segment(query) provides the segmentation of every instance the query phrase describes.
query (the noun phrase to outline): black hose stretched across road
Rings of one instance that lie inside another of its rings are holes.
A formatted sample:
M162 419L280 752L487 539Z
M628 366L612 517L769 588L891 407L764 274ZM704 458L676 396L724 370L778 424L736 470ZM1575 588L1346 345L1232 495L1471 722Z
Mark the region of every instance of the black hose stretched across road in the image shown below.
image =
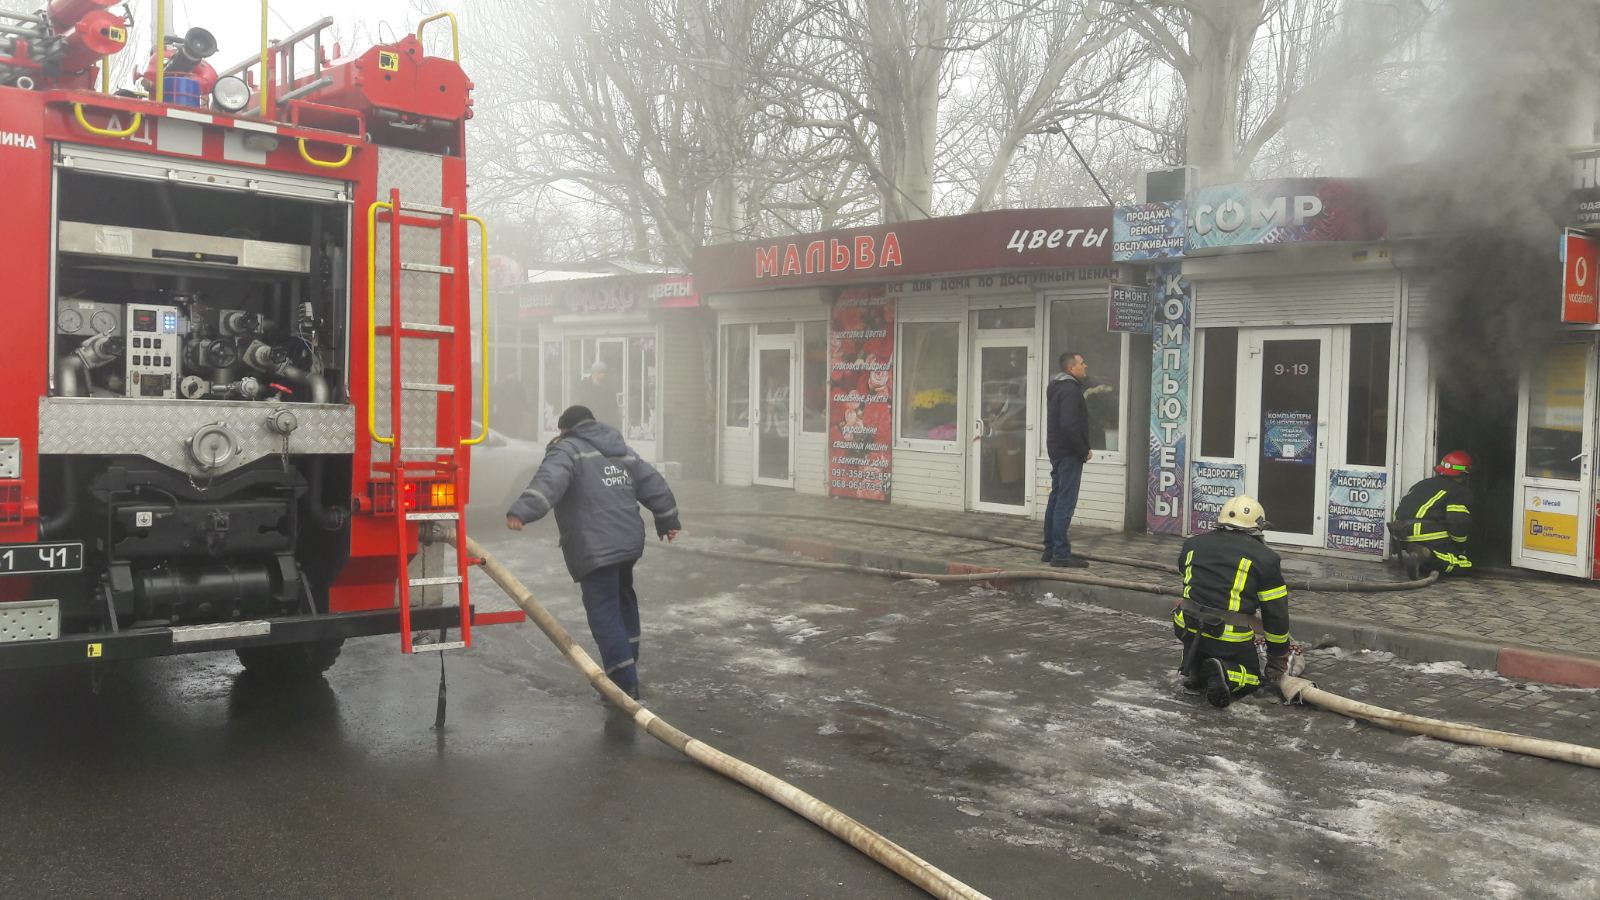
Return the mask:
M923 578L939 581L973 581L1028 578L1038 580L1054 580L1120 588L1165 595L1179 595L1180 591L1142 583L1084 575L1053 569L1024 569L956 576L904 572L870 567L828 563L808 567L863 571L890 577ZM1333 593L1371 593L1416 590L1438 581L1439 573L1434 572L1422 579L1403 581L1364 581L1349 579L1304 579L1289 581L1288 586L1296 590ZM1044 550L1043 544L995 535L979 535L913 524L872 521L871 526L959 539L992 543L1037 551ZM695 511L690 518L770 518L838 523L838 517L812 514L753 511ZM1138 558L1090 552L1074 552L1085 560L1173 574L1179 572L1176 566ZM719 555L714 551L695 550L708 555Z

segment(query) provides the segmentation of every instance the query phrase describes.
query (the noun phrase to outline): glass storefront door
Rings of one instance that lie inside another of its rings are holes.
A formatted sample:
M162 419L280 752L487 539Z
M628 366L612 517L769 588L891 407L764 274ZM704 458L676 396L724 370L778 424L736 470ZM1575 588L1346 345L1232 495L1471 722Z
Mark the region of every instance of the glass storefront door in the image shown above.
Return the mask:
M1592 458L1596 407L1596 343L1592 337L1550 343L1535 355L1520 379L1519 392L1513 564L1523 567L1581 577L1592 575L1591 548L1594 502Z
M1031 510L1034 457L1032 451L1034 377L1031 353L1031 337L983 336L975 339L971 395L976 401L968 461L970 506L975 509L1024 514Z
M1240 379L1241 398L1239 424L1246 434L1239 445L1245 448L1248 489L1266 509L1270 524L1269 539L1288 544L1322 547L1326 531L1326 498L1330 457L1328 453L1331 329L1289 329L1245 332L1248 348L1245 377Z
M794 373L795 341L793 335L757 335L754 358L756 394L753 405L752 426L755 430L754 453L754 481L758 484L793 488L794 436L797 429L794 403Z

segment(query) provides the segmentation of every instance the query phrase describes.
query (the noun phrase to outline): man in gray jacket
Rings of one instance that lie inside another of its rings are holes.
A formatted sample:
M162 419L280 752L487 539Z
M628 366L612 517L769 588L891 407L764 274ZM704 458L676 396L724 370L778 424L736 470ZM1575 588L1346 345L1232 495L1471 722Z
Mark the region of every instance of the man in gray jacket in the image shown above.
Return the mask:
M587 618L607 675L621 689L637 700L640 629L638 602L633 585L633 565L644 553L645 533L637 505L642 504L652 512L658 537L673 541L681 527L674 496L664 478L650 464L638 458L614 427L596 421L586 406L566 408L557 422L561 433L550 444L532 481L507 512L507 528L517 531L554 510L566 567L580 585Z

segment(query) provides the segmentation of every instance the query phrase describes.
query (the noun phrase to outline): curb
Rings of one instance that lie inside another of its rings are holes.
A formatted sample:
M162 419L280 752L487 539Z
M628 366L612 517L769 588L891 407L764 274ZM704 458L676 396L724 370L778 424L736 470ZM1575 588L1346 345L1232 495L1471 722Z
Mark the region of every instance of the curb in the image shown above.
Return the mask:
M1294 613L1294 628L1304 635L1316 635L1308 644L1330 642L1344 648L1387 652L1416 663L1457 661L1471 668L1497 672L1503 676L1556 685L1600 689L1600 658L1580 654L1554 652L1540 648L1473 639L1312 613ZM930 574L976 574L1001 571L995 567L868 551L825 541L714 525L697 527L698 533L738 541L822 561ZM998 588L1037 597L1049 592L1056 597L1165 620L1174 606L1170 597L1048 580L1008 579L995 582Z

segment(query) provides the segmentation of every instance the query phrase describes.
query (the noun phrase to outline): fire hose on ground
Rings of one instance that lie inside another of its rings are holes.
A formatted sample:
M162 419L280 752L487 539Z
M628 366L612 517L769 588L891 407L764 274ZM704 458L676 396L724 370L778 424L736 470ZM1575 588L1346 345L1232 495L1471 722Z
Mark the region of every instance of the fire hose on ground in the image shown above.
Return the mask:
M647 733L706 768L762 794L818 826L934 897L956 900L986 900L985 896L846 814L769 773L725 753L677 729L620 690L536 599L525 585L469 536L468 552L491 579L509 595L601 696ZM1285 674L1277 684L1286 702L1308 704L1395 730L1600 769L1600 749L1502 732L1470 725L1409 715L1336 695L1303 678ZM1061 581L1175 596L1181 594L1176 588L1053 570L1028 569L952 574L910 572L867 566L668 545L676 549L716 558L948 583L1027 579ZM1158 565L1145 560L1085 555L1098 561L1152 568ZM917 526L895 525L900 529L969 539L992 540ZM1419 582L1391 582L1390 589L1412 589L1432 583L1439 576L1435 573ZM1040 550L1041 546L1005 539L995 541Z
M760 769L720 751L670 725L615 686L595 661L573 641L569 633L540 605L526 586L469 537L468 550L486 572L525 612L607 702L631 718L642 730L703 766L764 795L815 824L933 896L953 900L986 900L985 896L863 824L813 796Z
M1439 578L1435 571L1422 579L1402 581L1369 581L1317 578L1288 581L1288 587L1297 590L1338 593L1359 593L1416 590L1432 584ZM870 526L978 542L984 542L1041 552L1045 549L1041 543L995 535L979 535L920 525L873 521ZM733 511L699 511L694 518L765 518L838 523L838 517L815 514ZM1177 566L1138 558L1093 552L1073 552L1084 560L1175 574L1179 573ZM1177 594L1172 590L1151 589L1155 586L1120 581L1110 585L1160 594ZM1044 579L1104 585L1102 580L1081 576ZM992 573L997 578L1021 577L1012 572ZM916 573L909 577L956 580ZM1030 578L1040 578L1036 569L1027 569ZM888 570L871 570L869 566L860 568L887 575ZM962 576L959 580L987 580ZM1070 576L1074 573L1056 573L1062 576Z
M1455 742L1545 758L1600 769L1600 749L1411 715L1350 699L1317 687L1313 681L1291 674L1281 678L1277 687L1287 703L1311 705L1395 730ZM897 579L920 579L943 583L962 583L1032 579L1067 582L1172 596L1182 596L1176 586L1142 583L1057 570L1031 568L956 574L916 572L808 559L698 548L672 544L672 549L715 558L822 570L870 574ZM890 528L1041 549L1040 545L1009 539L961 534L925 526L886 524ZM1437 571L1416 582L1378 582L1372 584L1392 589L1417 589L1438 580ZM1143 560L1083 554L1086 559L1123 564L1138 564L1138 568L1169 568ZM787 514L752 514L761 517L826 519L820 516L791 516ZM1339 584L1365 585L1369 583L1337 580ZM753 515L744 513L728 513L732 517Z

